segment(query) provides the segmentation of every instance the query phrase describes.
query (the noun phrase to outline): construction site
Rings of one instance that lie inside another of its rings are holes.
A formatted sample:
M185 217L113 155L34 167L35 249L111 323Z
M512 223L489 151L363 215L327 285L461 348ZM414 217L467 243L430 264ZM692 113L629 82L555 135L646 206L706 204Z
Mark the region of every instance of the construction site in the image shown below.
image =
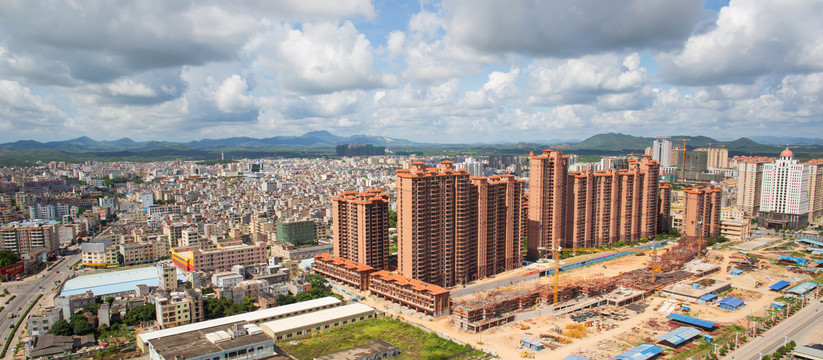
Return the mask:
M453 289L449 316L437 317L426 316L411 309L364 294L363 302L450 339L470 345L503 359L527 358L546 359L562 359L569 355L578 355L590 360L605 360L631 350L642 343L662 345L666 354L663 358L684 359L680 354L705 348L704 334L724 341L747 328L747 315L760 316L775 303L783 302L790 286L782 291L771 290L769 285L779 282L802 284L812 278L809 274L778 264L778 256L786 250L767 247L744 254L730 244L721 249L699 250L699 245L683 241L678 243L660 241L653 247L646 246L622 250L604 250L574 255L557 262L549 260L497 275L471 285ZM689 324L670 319L675 314L684 314L716 323L712 329L701 329L701 338L672 348L656 339ZM740 299L744 310L723 308L720 302L725 297ZM546 254L552 259L557 254Z
M561 276L559 272L551 272L556 283L553 284L538 280L507 288L503 288L452 300L450 320L453 327L472 332L481 331L513 321L531 318L550 313L559 315L605 305L622 306L643 299L654 291L689 277L703 275L681 270L685 265L696 257L698 249L690 243L681 243L665 249L656 261L652 259L647 267L624 272L615 276L580 279Z

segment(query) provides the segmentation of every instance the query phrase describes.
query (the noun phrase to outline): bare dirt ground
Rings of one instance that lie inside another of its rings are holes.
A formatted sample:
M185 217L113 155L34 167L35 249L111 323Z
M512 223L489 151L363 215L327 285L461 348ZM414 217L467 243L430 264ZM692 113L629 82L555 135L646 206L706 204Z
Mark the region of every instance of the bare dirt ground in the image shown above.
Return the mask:
M642 301L647 307L638 313L622 307L618 309L596 308L592 312L613 312L624 316L600 317L593 318L597 323L590 328L590 333L583 338L575 339L569 344L561 344L550 339L569 324L575 324L569 316L557 317L551 315L507 324L479 333L469 333L451 327L447 316L434 319L400 307L395 304L360 293L365 298L363 302L391 315L399 316L408 321L425 327L443 336L496 354L503 359L518 359L525 353L537 359L560 359L572 354L578 354L593 360L607 359L642 343L652 341L657 337L673 329L666 318L667 314L657 312L658 308L668 299L655 295ZM723 295L737 297L745 301L745 305L742 309L731 311L721 309L714 304L704 305L690 303L690 315L727 325L738 324L745 326L747 314L761 315L780 294L768 290L768 286L780 280L785 280L795 283L809 279L808 276L791 273L780 267L765 264L765 269L756 269L739 276L728 275L727 268L735 260L730 257L736 251L724 250L713 250L710 259L721 266L720 272L707 277L731 282L733 290ZM577 281L606 276L612 276L646 266L652 257L648 254L643 256L630 255L607 262L573 270L561 276L561 282ZM546 350L536 352L522 348L519 341L523 338L544 341L548 346ZM554 277L545 277L535 281L550 286L554 284ZM527 286L535 284L531 282L515 286ZM600 324L602 329L597 330L596 324Z

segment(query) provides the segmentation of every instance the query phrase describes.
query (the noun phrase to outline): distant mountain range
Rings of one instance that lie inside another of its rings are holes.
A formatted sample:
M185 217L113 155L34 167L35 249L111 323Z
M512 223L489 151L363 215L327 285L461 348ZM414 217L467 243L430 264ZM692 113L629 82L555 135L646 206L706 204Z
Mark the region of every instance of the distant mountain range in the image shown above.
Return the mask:
M335 135L325 131L313 131L300 136L279 136L261 139L246 137L236 137L220 139L205 139L183 143L154 141L136 142L128 138L124 138L111 141L98 141L85 136L69 140L48 142L44 143L32 140L23 140L11 143L0 144L0 147L21 150L26 150L40 148L68 152L111 151L141 151L164 148L171 149L202 149L225 148L261 148L284 147L332 147L339 144L356 143L365 143L379 145L413 145L417 143L402 139L396 139L380 136L356 135L344 137Z
M730 141L720 141L704 136L697 136L675 135L668 138L675 139L687 139L686 144L688 149L712 147L714 148L723 147L729 150L730 156L737 155L767 155L776 156L784 148L786 142L780 141L788 138L781 138L773 137L772 143L764 144L745 137ZM581 142L563 146L558 146L558 148L574 151L596 152L597 151L626 153L630 152L643 153L646 148L651 146L655 138L651 137L640 137L615 133L595 135ZM801 146L792 146L800 148L799 154L809 153L814 154L822 151L823 139L810 139L806 138L806 142ZM675 147L683 147L683 140L672 140ZM817 144L810 140L818 140ZM795 141L796 145L801 145Z
M616 155L630 153L642 153L656 138L634 136L616 133L598 134L579 142L565 142L558 140L543 144L535 143L499 144L426 144L380 136L359 135L338 136L326 131L313 131L300 136L279 136L266 138L236 137L220 139L205 139L183 143L162 141L137 142L127 138L109 141L98 141L85 136L70 140L46 142L23 140L10 143L0 144L0 165L12 165L31 164L38 161L79 161L95 159L103 161L126 160L143 161L167 159L214 159L217 154L224 151L229 158L250 158L272 156L326 156L335 154L333 148L338 144L359 143L385 146L398 151L413 151L419 154L471 154L475 155L494 154L526 154L531 150L539 151L545 148L561 149L569 153L597 155ZM720 141L704 136L670 136L675 139L689 139L686 146L690 149L705 147L726 147L731 155L767 155L776 156L787 144L791 144L797 157L823 157L823 139L791 137L757 137L760 141L744 137L731 141ZM674 146L682 146L682 141L674 140Z

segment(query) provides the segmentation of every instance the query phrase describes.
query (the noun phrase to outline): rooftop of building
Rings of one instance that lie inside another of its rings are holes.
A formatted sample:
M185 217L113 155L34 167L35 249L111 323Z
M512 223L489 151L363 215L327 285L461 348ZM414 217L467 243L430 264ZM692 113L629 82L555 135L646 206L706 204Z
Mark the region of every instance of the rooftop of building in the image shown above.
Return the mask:
M88 275L79 276L71 279L65 282L59 296L67 296L84 293L90 290L97 296L102 296L130 291L134 291L137 285L142 284L155 287L159 286L159 268L151 266L141 268L111 271ZM178 268L177 273L177 279L185 281L185 276Z
M344 267L349 270L352 270L360 272L376 270L373 267L363 264L347 259L336 256L330 254L324 253L315 256L315 261L319 261L333 264L334 265Z
M384 270L380 270L371 274L373 279L379 279L390 282L394 284L406 287L407 286L416 291L423 292L428 292L433 295L437 295L450 292L447 289L415 279L407 277Z
M17 222L12 222L5 224L0 228L4 229L8 229L12 228L16 229L23 228L35 228L44 226L49 225L58 225L60 222L53 220L44 220L36 219L31 221Z
M287 318L269 321L261 324L264 329L268 329L272 333L276 334L319 324L337 319L366 314L374 311L373 307L360 303L353 303L347 305L308 313Z
M250 312L236 315L179 326L173 328L138 334L138 337L144 342L158 338L170 336L206 327L224 326L228 324L243 322L255 322L259 320L312 309L325 306L340 304L340 300L333 297L325 297L318 299L312 300L260 310Z
M207 327L202 327L184 332L165 337L152 339L149 342L157 353L168 359L177 358L177 356L182 356L182 358L195 358L201 356L232 349L243 347L273 339L271 337L262 332L232 337L230 336L220 336L216 337L212 335L216 333L228 335L227 330L237 325L246 325L246 321L239 321L231 323L218 325Z

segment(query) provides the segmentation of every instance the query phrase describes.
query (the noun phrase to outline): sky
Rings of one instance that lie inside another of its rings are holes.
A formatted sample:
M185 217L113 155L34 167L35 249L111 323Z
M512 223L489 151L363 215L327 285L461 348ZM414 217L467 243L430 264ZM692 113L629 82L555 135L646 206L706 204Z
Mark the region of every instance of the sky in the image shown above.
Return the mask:
M677 0L542 0L379 1L359 0L248 0L226 1L149 0L142 1L0 0L0 142L28 139L47 141L87 136L101 141L118 139L182 141L239 136L260 138L325 130L338 135L368 134L426 142L457 143L500 143L581 140L598 133L617 132L639 136L704 135L727 139L761 135L823 137L823 3L819 0Z

